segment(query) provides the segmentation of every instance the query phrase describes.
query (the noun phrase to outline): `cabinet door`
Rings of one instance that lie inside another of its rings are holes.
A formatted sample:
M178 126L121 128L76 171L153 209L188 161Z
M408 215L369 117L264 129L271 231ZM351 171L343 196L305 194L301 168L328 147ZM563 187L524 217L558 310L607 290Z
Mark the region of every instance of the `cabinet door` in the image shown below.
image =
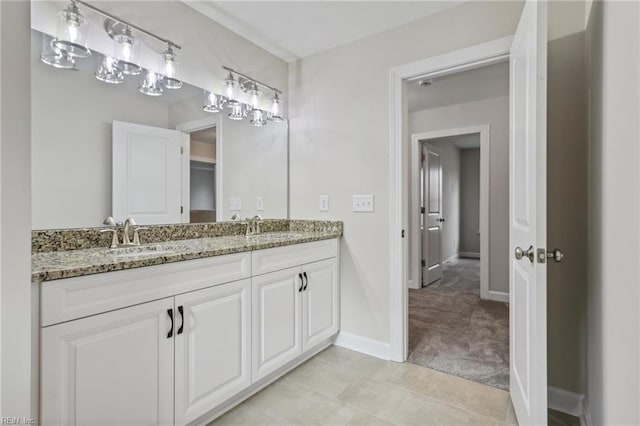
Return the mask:
M306 276L305 288L302 294L302 330L303 352L335 334L339 328L337 260L336 258L304 265L301 269Z
M186 424L198 418L251 384L251 368L250 359L251 281L246 279L241 281L209 288L177 296L175 303L178 311L182 308L184 324L179 313L176 328L176 376L175 403L176 425Z
M174 339L168 335L173 326L167 311L173 308L173 298L168 298L44 328L41 331L41 383L42 425L172 425L174 420L173 406L174 372Z
M302 353L300 326L300 289L301 283L298 277L301 271L300 266L252 278L253 329L252 361L253 367L253 382L259 380L295 358Z

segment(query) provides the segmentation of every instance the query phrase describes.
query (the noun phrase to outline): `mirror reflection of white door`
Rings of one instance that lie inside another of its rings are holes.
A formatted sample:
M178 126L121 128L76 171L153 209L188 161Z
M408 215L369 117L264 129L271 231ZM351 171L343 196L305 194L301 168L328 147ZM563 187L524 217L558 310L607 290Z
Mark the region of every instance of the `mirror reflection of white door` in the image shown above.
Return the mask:
M441 192L442 186L442 168L440 155L429 148L429 145L423 144L422 150L424 157L424 161L423 166L424 170L423 177L426 181L423 184L424 195L423 199L425 203L423 242L423 257L425 257L423 267L423 285L428 285L439 279L443 276L441 263L442 259L441 229L442 225L442 196Z
M166 224L182 222L181 195L181 153L182 133L179 131L114 121L112 139L113 147L112 203L113 217L119 222L130 216L139 224Z
M510 55L510 182L510 280L510 392L516 414L520 425L538 425L547 424L546 294L546 264L538 261L537 250L546 248L546 80L547 58L547 3L527 0L512 45ZM531 261L528 256L515 255L516 248L523 249L526 255L531 246Z

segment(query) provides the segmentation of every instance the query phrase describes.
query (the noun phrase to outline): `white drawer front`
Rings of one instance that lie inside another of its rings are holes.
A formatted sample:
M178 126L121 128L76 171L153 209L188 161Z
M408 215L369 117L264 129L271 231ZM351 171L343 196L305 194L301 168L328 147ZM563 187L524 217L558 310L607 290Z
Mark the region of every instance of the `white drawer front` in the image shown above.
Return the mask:
M154 266L47 282L41 283L41 326L46 326L137 304L215 285L250 277L251 253L247 252Z
M252 274L253 276L284 269L337 256L338 244L338 239L325 240L261 250L252 252Z

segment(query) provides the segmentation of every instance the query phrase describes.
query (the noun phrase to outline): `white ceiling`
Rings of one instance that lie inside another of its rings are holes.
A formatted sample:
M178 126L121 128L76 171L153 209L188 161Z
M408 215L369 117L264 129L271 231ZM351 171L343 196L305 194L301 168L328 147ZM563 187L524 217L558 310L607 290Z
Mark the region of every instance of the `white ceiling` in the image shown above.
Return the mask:
M508 95L509 91L509 63L505 61L492 65L441 77L433 80L431 85L427 87L420 87L416 81L406 82L407 90L408 111L412 112L470 102Z
M439 12L464 2L454 0L430 1L216 1L210 0L198 1L182 0L189 6L287 62L291 62L319 52L382 32Z
M450 143L460 149L467 149L480 148L480 133L475 133L473 134L460 135L431 139L428 141L433 143L444 142Z

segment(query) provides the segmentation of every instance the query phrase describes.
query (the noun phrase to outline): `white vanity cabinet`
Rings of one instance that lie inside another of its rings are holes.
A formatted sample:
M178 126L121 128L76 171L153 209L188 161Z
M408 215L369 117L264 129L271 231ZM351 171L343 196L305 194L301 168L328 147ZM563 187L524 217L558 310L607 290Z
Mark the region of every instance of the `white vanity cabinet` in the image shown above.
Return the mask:
M251 384L251 366L250 362L251 346L251 281L247 279L234 283L226 284L176 296L175 301L179 316L185 319L177 327L175 339L175 420L177 425L186 424L196 419L241 391Z
M61 426L76 425L105 425L144 424L173 425L174 340L167 337L172 327L168 313L174 306L173 297L159 300L56 325L41 330L41 424Z
M166 425L204 424L331 343L339 328L338 241L333 239L242 253L53 281L42 283L40 295L41 425L118 425L123 424Z

